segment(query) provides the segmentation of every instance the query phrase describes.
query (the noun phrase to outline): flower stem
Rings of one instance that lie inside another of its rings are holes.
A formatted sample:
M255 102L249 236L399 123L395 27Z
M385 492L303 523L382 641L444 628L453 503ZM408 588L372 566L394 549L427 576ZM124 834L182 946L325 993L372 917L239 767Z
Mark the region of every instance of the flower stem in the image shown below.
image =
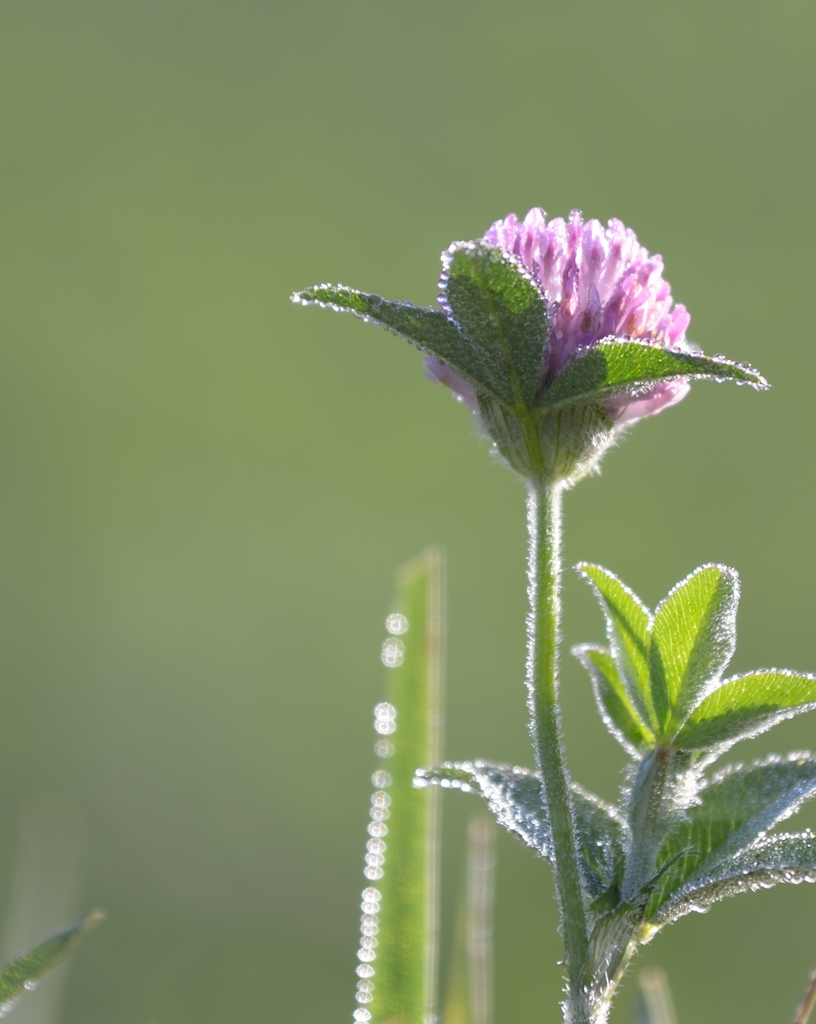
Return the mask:
M565 961L571 1022L590 1020L581 1010L586 995L588 935L580 882L579 861L568 776L562 743L557 691L560 602L560 568L562 483L530 483L528 502L528 594L529 600L527 673L528 703L531 719L530 728L538 768L543 781L544 798L553 836L555 885L565 946Z

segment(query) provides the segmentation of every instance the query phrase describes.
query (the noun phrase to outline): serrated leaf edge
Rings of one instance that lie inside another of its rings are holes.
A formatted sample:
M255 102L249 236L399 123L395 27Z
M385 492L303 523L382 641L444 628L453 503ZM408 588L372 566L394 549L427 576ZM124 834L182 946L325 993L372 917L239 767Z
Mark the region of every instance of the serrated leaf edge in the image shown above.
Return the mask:
M660 928L692 912L705 913L714 903L743 892L771 888L778 884L798 884L802 882L816 883L816 835L809 830L799 833L783 833L769 837L761 837L749 847L735 854L720 865L721 869L719 876L696 886L693 876L682 886L659 909L657 914L646 923ZM813 846L813 865L792 864L786 867L781 865L764 865L757 859L753 867L745 859L752 855L756 857L790 841L811 842ZM727 870L732 870L735 874L727 875Z
M541 394L538 401L538 407L550 411L571 403L590 400L586 395L579 397L567 397L550 405L544 404L549 391L563 375L581 359L603 348L611 348L622 343L639 346L644 349L656 349L678 355L704 359L726 371L722 380L734 379L759 391L770 389L770 383L750 364L729 360L719 356L708 356L701 352L690 352L676 348L666 348L645 340L622 336L610 335L576 351L572 360ZM700 380L704 379L720 381L714 370L698 371L689 370L669 376L611 385L611 387L620 388L621 393L632 391L635 397L639 391L645 391L664 380ZM752 375L754 379L746 379L746 375ZM727 373L736 370L739 375Z
M685 748L677 744L677 749L708 751L718 757L738 742L761 735L780 723L796 716L816 709L816 700L769 712L768 720L747 731L741 732L708 747ZM774 674L800 679L807 679L816 682L816 674L795 671L787 669L769 668L759 668L720 680L718 684L705 694L700 699L691 709L679 730L675 733L672 742L676 744L694 712L703 702L728 684L753 675Z
M741 595L741 583L738 571L722 563L710 562L697 567L683 579L674 585L655 607L649 627L650 644L656 622L663 608L676 593L690 583L695 577L708 570L716 569L734 581L734 603L738 607ZM693 711L704 699L718 688L722 676L718 676L713 678L701 692L702 696L697 699L695 703L684 710L685 717L681 720L674 718L674 714L683 707L682 692L678 694L677 706L672 710L668 726L676 736ZM733 657L736 646L736 637L734 639L733 649L728 661ZM669 739L672 733L668 733L661 738Z

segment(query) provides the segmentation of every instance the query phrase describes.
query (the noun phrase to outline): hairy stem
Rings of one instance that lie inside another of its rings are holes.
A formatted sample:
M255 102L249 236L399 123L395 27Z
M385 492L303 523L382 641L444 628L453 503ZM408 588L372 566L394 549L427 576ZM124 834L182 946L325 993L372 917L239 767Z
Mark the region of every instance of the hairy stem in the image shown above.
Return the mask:
M529 598L527 675L528 703L531 719L530 727L537 763L543 782L544 797L553 835L555 885L565 946L565 963L568 987L568 1020L574 1024L592 1019L581 1008L585 1000L588 941L587 927L580 882L579 861L569 784L562 743L557 692L560 598L561 503L563 485L540 483L530 485L528 504L529 553L528 560L528 594Z

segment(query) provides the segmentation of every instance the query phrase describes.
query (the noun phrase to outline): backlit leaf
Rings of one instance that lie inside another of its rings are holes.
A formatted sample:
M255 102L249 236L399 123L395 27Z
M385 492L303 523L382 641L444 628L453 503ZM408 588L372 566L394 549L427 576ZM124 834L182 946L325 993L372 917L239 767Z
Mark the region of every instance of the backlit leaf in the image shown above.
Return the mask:
M736 616L739 597L739 579L735 570L719 565L707 565L699 568L674 588L655 611L649 654L653 701L664 728L672 718L684 718L687 711L697 703L712 681L716 682L732 657L736 646Z
M640 718L652 728L654 722L654 712L652 703L648 656L651 619L649 611L636 595L612 573L600 566L581 562L576 568L592 585L605 616L610 647L618 666L620 678Z
M769 386L757 370L727 360L660 348L647 342L610 338L601 342L571 363L542 395L538 404L540 408L554 408L574 403L601 402L621 394L645 395L650 385L677 378L696 379L733 380L750 385L761 391Z
M315 304L341 312L350 312L368 322L374 323L407 340L419 348L439 358L475 387L498 398L504 397L495 391L491 383L493 371L485 361L485 355L470 342L441 310L414 306L409 303L386 300L377 295L361 292L344 286L320 285L294 294L291 299L304 305Z
M580 645L573 648L572 652L587 670L592 682L595 698L602 717L608 729L634 758L654 744L654 734L644 723L634 706L623 682L615 660L609 651L593 645Z
M659 927L693 911L701 912L720 900L739 893L770 888L781 883L795 884L816 881L816 837L810 831L798 834L782 834L761 839L749 848L725 860L709 875L696 875L683 885L660 909L654 920Z
M551 860L553 855L551 827L544 808L540 779L529 769L499 765L481 760L472 762L447 763L438 767L419 769L416 773L414 784L420 787L432 785L480 794L486 801L489 809L500 825L545 859Z
M445 301L451 316L480 358L480 375L492 392L510 406L532 407L538 389L548 340L549 320L547 305L537 286L515 257L483 242L463 242L452 245L445 255L446 269L443 279Z
M688 809L686 819L673 829L661 852L660 863L670 865L653 889L646 915L651 918L676 889L693 877L712 873L720 863L756 841L758 836L794 813L803 802L816 794L816 757L809 754L794 754L784 758L775 757L747 766L735 766L722 772L698 792L699 801Z
M436 785L481 794L498 823L545 859L552 860L553 854L551 826L545 811L540 779L537 774L527 769L476 761L451 764L417 771L415 781L416 786ZM623 857L625 829L616 809L574 783L572 789L573 808L582 856L582 869L584 889L590 898L597 898L612 885Z
M739 740L760 734L779 722L799 714L816 708L816 677L782 670L764 670L726 680L694 708L673 741L676 747L686 749L726 748Z

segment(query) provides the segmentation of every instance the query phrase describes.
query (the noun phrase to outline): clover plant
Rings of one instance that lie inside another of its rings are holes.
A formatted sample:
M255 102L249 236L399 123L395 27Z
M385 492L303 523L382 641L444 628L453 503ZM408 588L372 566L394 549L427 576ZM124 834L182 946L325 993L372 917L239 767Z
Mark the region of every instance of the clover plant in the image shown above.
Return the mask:
M438 785L481 794L497 822L548 862L553 870L564 950L563 1020L568 1024L601 1024L635 950L671 922L735 893L785 882L816 881L816 835L770 831L816 792L816 756L798 753L715 769L713 764L736 744L816 706L816 677L773 668L727 677L735 646L739 579L733 568L705 564L676 586L653 612L614 574L595 564L577 566L598 600L606 626L606 645L584 644L572 650L588 673L602 720L629 757L617 804L608 804L573 781L566 764L558 695L562 499L564 492L597 467L603 454L631 425L682 400L694 380L732 381L761 390L769 385L751 366L703 353L684 336L690 319L683 305L674 305L659 256L651 256L618 220L605 227L574 212L566 221L534 208L521 222L513 215L497 222L479 240L453 243L444 255L438 308L421 308L340 286L322 285L298 292L292 300L352 313L406 339L425 353L426 375L449 388L471 413L496 454L526 485L528 538L527 700L533 767L511 767L478 760L454 764L411 764L417 787ZM395 925L375 954L376 940L367 943L355 1020L360 1024L421 1024L433 1018L433 985L415 967L433 944L428 930L421 955L394 939ZM407 836L389 854L394 871L419 870ZM370 888L369 910L388 907L388 871L380 889ZM384 840L369 864L369 879L382 878ZM400 792L395 789L392 830L411 833L407 818L396 815ZM424 742L413 724L413 754L420 757ZM395 666L409 648L391 640ZM408 588L408 600L421 603L423 591ZM427 871L421 891L425 900L432 887ZM378 933L377 915L371 913L370 938ZM396 998L377 997L379 984Z

